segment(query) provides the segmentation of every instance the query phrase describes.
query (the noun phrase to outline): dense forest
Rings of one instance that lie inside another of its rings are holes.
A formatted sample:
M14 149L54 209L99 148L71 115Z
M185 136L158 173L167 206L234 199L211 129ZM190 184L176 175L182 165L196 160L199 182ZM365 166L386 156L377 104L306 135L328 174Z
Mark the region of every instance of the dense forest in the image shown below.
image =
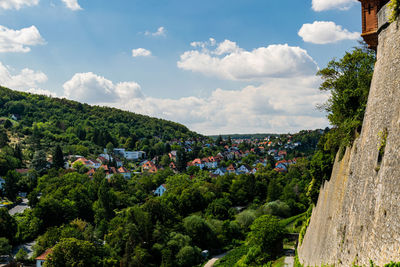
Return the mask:
M124 147L128 149L136 149L150 152L149 147L160 141L168 141L174 139L195 139L203 137L190 131L184 126L180 124L120 110L114 108L94 106L64 99L52 98L45 96L14 91L0 86L0 123L4 124L5 128L9 128L13 123L12 131L17 139L23 144L28 144L30 148L48 150L60 145L66 153L84 155L100 152L108 143L112 143L115 147ZM15 120L10 119L11 115Z

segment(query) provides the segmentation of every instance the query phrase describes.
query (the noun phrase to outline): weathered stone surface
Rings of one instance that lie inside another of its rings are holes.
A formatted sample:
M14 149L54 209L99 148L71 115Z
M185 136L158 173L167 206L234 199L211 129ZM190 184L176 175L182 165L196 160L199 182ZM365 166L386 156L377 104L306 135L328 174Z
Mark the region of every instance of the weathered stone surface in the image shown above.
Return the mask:
M350 266L354 263L369 266L369 259L381 266L392 261L400 261L400 24L399 20L390 25L380 33L377 60L361 134L351 149L347 149L345 155L341 161L336 160L331 180L325 184L320 193L317 205L313 211L310 223L302 244L298 248L299 260L307 266L320 266L324 264L334 264L338 266ZM380 135L386 129L388 133L385 152L380 168L378 168L378 145L381 139Z
M378 13L378 31L384 27L389 23L389 18L391 14L391 10L388 6L389 3L387 4L381 8L381 9Z

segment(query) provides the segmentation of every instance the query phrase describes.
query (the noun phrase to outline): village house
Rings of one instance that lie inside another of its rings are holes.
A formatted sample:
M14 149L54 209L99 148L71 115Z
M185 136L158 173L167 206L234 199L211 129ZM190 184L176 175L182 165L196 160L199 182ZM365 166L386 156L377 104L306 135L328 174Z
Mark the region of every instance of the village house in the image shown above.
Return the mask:
M138 160L144 158L146 155L147 154L143 151L127 151L123 148L115 148L114 151L114 153L119 155L127 160ZM105 148L104 150L105 154L107 152Z
M154 194L161 197L167 190L166 185L164 184L160 185L154 192Z
M42 267L47 259L48 255L52 253L52 249L47 249L44 253L39 256L35 258L36 262L36 267Z
M158 169L156 165L151 161L147 161L142 164L142 172L155 173L159 170Z
M0 178L0 190L2 190L4 183L5 185L5 180L1 177Z
M96 169L100 168L101 164L99 161L95 160L89 160L83 157L80 158L76 160L72 163L72 166L80 162L81 163L85 166L89 168L93 168Z
M117 170L118 172L118 173L122 175L125 179L130 179L131 177L131 172L129 172L125 167L121 167Z
M215 175L221 176L225 175L227 171L226 170L226 169L221 167L217 169L212 173Z
M171 151L168 155L171 161L176 161L177 151L175 150L173 151Z
M251 173L251 169L252 170L250 166L246 165L241 165L236 171L237 174L246 174Z
M234 168L233 164L232 164L226 169L228 173L235 173L236 171L235 166Z

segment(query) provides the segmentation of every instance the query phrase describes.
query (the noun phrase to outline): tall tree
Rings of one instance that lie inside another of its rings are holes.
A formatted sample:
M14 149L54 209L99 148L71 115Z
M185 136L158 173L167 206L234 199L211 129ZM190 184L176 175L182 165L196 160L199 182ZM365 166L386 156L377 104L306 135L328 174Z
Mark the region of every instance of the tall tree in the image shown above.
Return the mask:
M60 168L64 168L64 156L61 147L58 145L57 145L54 152L53 157L53 166L58 169Z
M332 139L332 143L337 146L341 145L347 146L351 144L354 139L356 131L359 132L361 128L366 106L376 59L375 52L366 48L355 48L352 52L347 52L343 58L338 60L335 59L329 62L326 68L320 70L317 75L321 76L323 82L319 89L323 91L329 91L331 95L327 102L320 107L328 113L328 118L330 122L334 127Z
M19 191L18 184L18 183L21 177L21 175L14 170L9 170L11 171L8 171L6 176L5 177L5 181L4 188L5 194L10 200L15 201L18 194L18 189Z
M187 155L184 149L180 149L177 151L176 162L176 166L178 170L178 171L182 171L186 170L187 162Z
M34 169L40 173L41 173L46 169L47 165L46 154L43 150L40 150L35 152L32 160L31 165Z
M9 141L8 136L6 130L2 127L0 127L0 148L1 148L8 144Z

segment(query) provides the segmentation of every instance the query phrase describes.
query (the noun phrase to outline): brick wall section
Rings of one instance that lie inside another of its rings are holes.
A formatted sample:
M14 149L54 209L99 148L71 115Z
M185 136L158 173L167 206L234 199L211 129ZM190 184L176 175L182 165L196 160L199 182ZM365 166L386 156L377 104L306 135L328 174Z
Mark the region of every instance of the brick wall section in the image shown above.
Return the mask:
M380 266L391 261L400 261L400 20L390 25L380 33L377 60L362 131L359 138L355 142L353 147L347 150L344 157L340 162L336 160L331 179L321 190L318 203L313 212L310 223L303 242L298 248L299 258L302 263L307 266L320 266L324 264L335 264L335 266L350 266L354 263L361 265L369 266L370 259ZM381 167L377 170L379 134L386 129L388 132L387 143Z

